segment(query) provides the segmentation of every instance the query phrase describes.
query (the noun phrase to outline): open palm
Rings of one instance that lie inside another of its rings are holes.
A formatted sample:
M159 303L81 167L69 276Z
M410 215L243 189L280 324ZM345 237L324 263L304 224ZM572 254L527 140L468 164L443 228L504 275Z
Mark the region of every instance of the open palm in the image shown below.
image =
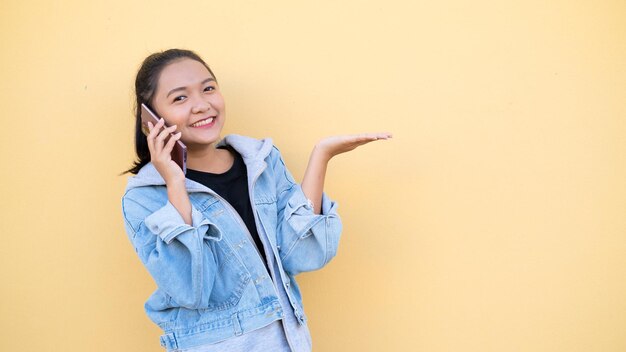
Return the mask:
M359 146L378 140L386 140L392 138L391 133L365 133L363 134L343 135L327 137L319 141L316 147L318 149L326 155L329 159L339 154L353 150Z

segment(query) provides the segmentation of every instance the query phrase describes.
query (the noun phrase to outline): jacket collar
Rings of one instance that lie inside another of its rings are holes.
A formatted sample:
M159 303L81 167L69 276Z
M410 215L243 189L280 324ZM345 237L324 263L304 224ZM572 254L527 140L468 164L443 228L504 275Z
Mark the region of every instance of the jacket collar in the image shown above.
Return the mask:
M215 147L229 146L233 147L242 157L247 167L249 176L255 175L261 172L266 165L264 160L271 152L273 145L272 139L268 138L261 140L249 137L232 134L224 137ZM139 187L150 186L162 186L166 183L151 162L140 169L137 175L129 178L126 190L128 190ZM192 180L186 179L186 186L189 191L206 191L206 187Z

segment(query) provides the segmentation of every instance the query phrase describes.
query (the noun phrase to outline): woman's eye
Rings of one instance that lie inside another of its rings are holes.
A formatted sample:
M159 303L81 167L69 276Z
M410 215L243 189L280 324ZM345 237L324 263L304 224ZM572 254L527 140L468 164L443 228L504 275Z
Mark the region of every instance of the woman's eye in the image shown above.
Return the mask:
M212 86L208 86L203 90L207 91L211 91L215 89L216 88Z
M176 102L184 100L185 96L178 96L174 98L173 101Z

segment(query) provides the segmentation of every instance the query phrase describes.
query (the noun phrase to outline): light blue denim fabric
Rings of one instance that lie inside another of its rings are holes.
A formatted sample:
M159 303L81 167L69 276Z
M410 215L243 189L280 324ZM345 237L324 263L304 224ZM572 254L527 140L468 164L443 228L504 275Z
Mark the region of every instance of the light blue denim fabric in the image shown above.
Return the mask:
M269 274L244 223L234 209L224 200L205 186L187 179L186 184L192 206L192 225L187 225L168 199L164 181L151 163L144 166L136 176L130 178L121 204L127 233L141 261L155 280L158 287L145 304L146 314L164 331L160 344L169 350L185 349L226 340L266 326L290 313L300 325L306 325L306 317L303 311L301 294L294 276L300 273L319 269L328 263L336 254L342 226L337 211L337 204L323 194L321 215L314 214L308 200L285 166L279 152L270 139L260 140L230 134L219 144L232 146L241 154L247 167L251 202L256 218L258 234L273 258L277 258ZM271 276L276 274L274 282L281 285L281 293L286 292L291 308L283 309Z
M268 326L252 331L240 336L236 336L224 341L213 344L203 345L187 349L177 350L177 352L232 352L236 351L249 352L293 352L287 340L281 321L275 321ZM309 346L307 351L311 350ZM305 350L303 347L301 350Z

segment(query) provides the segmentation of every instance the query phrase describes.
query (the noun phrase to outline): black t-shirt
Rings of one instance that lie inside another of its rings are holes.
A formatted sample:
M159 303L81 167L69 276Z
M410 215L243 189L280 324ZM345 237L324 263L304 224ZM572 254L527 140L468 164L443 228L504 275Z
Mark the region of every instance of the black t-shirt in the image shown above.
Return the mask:
M186 175L187 178L202 184L215 192L227 201L237 212L243 220L261 254L264 263L266 263L265 252L264 254L263 245L259 237L256 226L255 217L251 206L247 178L247 169L242 156L229 146L227 149L234 155L234 162L231 168L223 174L217 174L188 169Z

